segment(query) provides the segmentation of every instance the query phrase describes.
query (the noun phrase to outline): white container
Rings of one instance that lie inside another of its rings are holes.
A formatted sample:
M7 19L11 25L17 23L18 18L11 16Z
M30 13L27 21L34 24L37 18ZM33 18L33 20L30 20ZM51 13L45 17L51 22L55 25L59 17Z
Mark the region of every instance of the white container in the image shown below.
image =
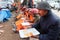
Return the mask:
M31 29L27 29L19 30L20 39L21 38L27 38L32 36L32 35L35 36L41 34L34 28L29 28ZM30 34L31 33L31 36Z

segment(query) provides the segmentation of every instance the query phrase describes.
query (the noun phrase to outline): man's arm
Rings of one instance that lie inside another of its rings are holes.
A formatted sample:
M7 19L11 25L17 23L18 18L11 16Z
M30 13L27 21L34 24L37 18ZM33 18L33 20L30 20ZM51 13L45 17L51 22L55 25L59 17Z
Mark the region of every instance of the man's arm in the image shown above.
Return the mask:
M40 33L41 30L40 21L32 25L32 28L34 28L38 30Z

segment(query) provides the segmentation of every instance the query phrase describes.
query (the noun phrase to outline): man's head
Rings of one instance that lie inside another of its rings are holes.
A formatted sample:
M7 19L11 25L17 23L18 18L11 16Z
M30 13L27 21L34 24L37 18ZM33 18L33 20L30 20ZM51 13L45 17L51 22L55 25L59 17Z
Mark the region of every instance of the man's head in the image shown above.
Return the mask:
M39 9L38 13L39 13L40 16L45 16L48 12L48 10Z
M49 4L46 2L41 2L39 3L38 4L37 8L39 11L38 12L40 16L44 16L48 13L49 12L47 11L51 9Z

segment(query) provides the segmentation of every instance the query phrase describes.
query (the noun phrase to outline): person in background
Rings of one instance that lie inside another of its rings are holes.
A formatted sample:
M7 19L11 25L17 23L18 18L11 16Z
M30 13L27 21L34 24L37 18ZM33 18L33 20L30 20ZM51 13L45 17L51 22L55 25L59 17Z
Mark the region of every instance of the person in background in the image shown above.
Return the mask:
M23 0L23 3L20 5L25 6L26 5L27 7L28 0Z
M34 2L34 0L28 0L28 8L33 8Z
M50 6L48 3L43 1L43 2L38 3L37 9L39 10L38 13L41 17L40 18L39 22L35 23L36 24L32 25L32 27L37 29L40 33L39 38L39 40L59 40L57 39L58 37L58 29L59 25L58 21L59 19L56 15L52 13Z

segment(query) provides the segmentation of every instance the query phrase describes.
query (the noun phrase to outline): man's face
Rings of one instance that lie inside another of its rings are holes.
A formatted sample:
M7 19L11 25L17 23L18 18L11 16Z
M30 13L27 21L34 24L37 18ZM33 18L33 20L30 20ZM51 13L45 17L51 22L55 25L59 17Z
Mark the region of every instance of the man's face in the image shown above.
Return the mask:
M49 12L47 10L39 9L38 13L39 13L40 16L44 16Z

